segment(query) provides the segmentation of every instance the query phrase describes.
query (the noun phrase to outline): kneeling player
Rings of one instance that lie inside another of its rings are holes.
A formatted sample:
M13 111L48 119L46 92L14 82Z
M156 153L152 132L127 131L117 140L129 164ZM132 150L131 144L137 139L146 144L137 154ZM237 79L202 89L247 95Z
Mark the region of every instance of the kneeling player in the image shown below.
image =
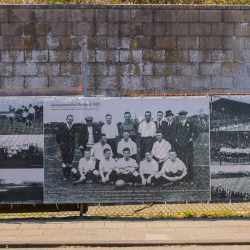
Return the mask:
M123 151L123 156L125 156L117 161L117 166L116 170L117 174L117 179L120 179L124 181L127 185L131 186L134 184L132 183L136 183L140 182L140 176L138 172L136 171L138 168L138 166L135 160L131 158L130 157L130 149L128 148L124 148Z
M155 178L160 178L165 182L167 182L164 186L172 185L178 181L180 181L183 177L187 175L187 169L185 165L180 159L175 156L177 156L175 152L174 151L170 151L169 156L170 158L164 163L161 171L155 175Z
M90 183L94 182L92 181L98 182L100 178L99 171L95 170L95 164L96 164L95 160L92 159L89 151L85 151L84 154L84 158L81 158L79 162L78 169L78 170L74 168L71 171L76 180L76 181L73 182L74 185L86 182Z
M154 185L154 178L153 178L158 171L158 167L159 167L157 162L153 159L152 160L152 156L150 152L146 152L145 154L145 158L144 160L140 162L140 170L139 170L142 181L142 185L144 186L148 184L149 185Z
M105 159L104 157L104 159L100 161L99 168L101 179L102 184L107 184L105 183L110 182L110 184L113 184L115 180L116 176L115 170L116 164L115 160L111 157L111 150L107 148L106 147L103 151Z

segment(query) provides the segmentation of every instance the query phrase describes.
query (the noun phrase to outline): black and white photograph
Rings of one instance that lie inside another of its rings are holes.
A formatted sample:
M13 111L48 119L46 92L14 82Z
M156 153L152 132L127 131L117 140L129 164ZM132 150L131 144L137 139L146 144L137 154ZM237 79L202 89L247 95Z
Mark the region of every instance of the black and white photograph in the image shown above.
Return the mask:
M44 169L0 169L0 204L26 204L43 203L43 191L44 173Z
M44 139L44 135L2 135L0 138L0 169L23 168L43 168L43 157Z
M223 96L219 97L211 97L210 110L210 123L211 131L250 131L250 96L231 96L227 97Z
M209 97L139 98L57 98L44 103L44 173L44 203L87 202L133 202L156 201L206 201L210 199L209 137Z
M250 165L239 165L235 166L231 165L224 165L222 166L211 166L211 197L212 201L231 202L229 201L239 202L243 202L250 201Z
M41 98L12 98L14 99L6 98L1 98L0 107L0 124L1 128L0 133L2 135L17 135L38 134L43 134L43 102Z

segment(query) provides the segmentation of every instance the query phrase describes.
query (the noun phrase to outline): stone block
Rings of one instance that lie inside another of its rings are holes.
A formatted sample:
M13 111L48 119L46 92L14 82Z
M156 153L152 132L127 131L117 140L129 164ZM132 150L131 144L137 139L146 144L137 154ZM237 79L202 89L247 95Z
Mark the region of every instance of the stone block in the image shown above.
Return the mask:
M35 46L36 49L56 49L60 48L60 38L58 37L54 37L50 35L45 36L47 37L36 37Z
M96 61L99 62L118 62L119 60L119 51L117 50L97 50L96 53Z
M104 35L115 36L119 35L119 24L117 23L97 23L96 26L96 34L99 35Z
M49 50L49 62L71 62L73 58L72 57L72 52L69 50Z
M233 88L234 79L233 77L221 76L215 76L211 78L211 87L214 89L220 88L218 89L225 88Z
M89 49L106 50L108 47L108 41L106 36L97 36L93 37L90 37L88 40L88 49Z
M161 91L161 93L165 93L166 85L165 76L143 76L143 87L148 90L153 90L157 89ZM128 223L126 224L126 228L135 228L142 227L144 224L144 228L147 226L143 223L139 223L139 224L132 222L134 223Z
M138 63L142 62L143 55L142 50L132 50L131 53L131 62L138 62Z
M25 23L24 26L24 36L31 36L35 37L38 36L46 36L48 33L48 25L44 23Z
M96 82L95 77L91 76L88 76L87 89L89 90L96 89Z
M154 21L157 22L176 22L176 10L155 10L154 13Z
M199 22L199 10L177 10L177 22Z
M244 10L244 22L245 22L249 23L250 21L250 10L248 9L249 10Z
M77 87L81 86L81 76L71 76L67 77L49 77L49 87L57 88L58 87L62 88L71 87Z
M249 84L250 80L250 76L238 75L236 76L234 76L234 86L236 89L240 89L238 88L243 89L241 88L245 89L249 89L246 91L249 92L250 85Z
M131 31L130 28L131 30L131 25L128 23L121 23L120 26L120 30L121 36L130 36L131 35Z
M82 37L80 36L64 36L60 37L60 48L64 50L65 49L70 49L74 50L77 49L81 49L82 39Z
M142 27L143 31L143 35L147 36L148 35L153 35L154 33L154 27L153 23L143 23Z
M14 47L14 41L13 37L10 37L0 36L0 48L3 50L7 49L8 50L13 49Z
M25 88L47 88L48 86L48 77L44 77L45 76L41 77L26 77L25 80ZM25 231L27 231L26 229ZM26 235L28 235L27 233Z
M166 57L165 52L165 50L149 50L147 51L143 51L142 57L143 61L148 62L164 62Z
M24 33L24 24L22 23L1 23L1 35L4 36L22 36Z
M142 65L140 64L141 65L137 64L131 64L131 70L129 75L137 76L135 75L140 76L142 73Z
M1 77L1 88L4 89L20 89L24 88L24 77ZM15 229L14 231L16 231Z
M189 35L195 36L193 35L202 36L206 36L211 35L212 28L210 23L190 23L189 26Z
M174 63L155 63L154 66L154 75L158 76L163 75L161 76L170 75L168 76L172 75L176 75L176 64Z
M141 43L142 37L140 36L136 37L131 37L131 49L134 50L138 50L142 49L142 41Z
M95 20L97 23L100 22L108 22L108 10L106 9L95 9Z
M213 50L212 53L212 62L233 62L234 60L234 51L230 50Z
M8 13L7 9L1 9L0 12L0 23L7 22L8 22Z
M177 63L176 66L177 71L177 75L199 75L199 63Z
M235 35L238 36L249 36L250 34L250 23L236 23L235 26Z
M142 75L146 76L149 75L147 76L152 75L153 75L154 65L153 63L143 63L142 68Z
M58 63L39 63L37 64L38 68L38 75L41 76L58 76L60 73L60 64Z
M180 49L191 49L191 50L195 49L199 49L199 37L197 36L185 36L187 37L178 36L177 39L177 48Z
M211 76L218 75L222 75L222 64L220 63L200 63L200 74L203 75Z
M144 36L141 41L142 43L142 49L154 49L154 37L152 36Z
M84 9L82 13L83 13L83 22L94 22L95 20L95 10L93 9ZM74 22L74 20L73 18L75 17L71 18L73 19L72 21Z
M88 50L87 62L95 62L96 53L95 52L97 51L93 50Z
M34 19L34 16L32 14L32 10L28 9L14 9L8 8L10 9L6 10L8 13L8 22L11 23L27 23L32 21L36 21Z
M91 36L96 35L96 28L94 23L80 22L76 22L78 23L73 23L73 35L76 36L85 36L83 35Z
M45 18L46 22L50 23L55 22L53 23L68 22L72 22L72 9L46 9L45 12Z
M249 62L250 60L250 50L235 50L233 51L234 53L234 61L237 62Z
M61 63L61 74L59 75L64 76L70 76L81 75L81 63Z
M157 36L159 37L155 37L155 46L154 44L155 49L175 49L176 47L176 37L174 36Z
M38 46L37 41L37 37L32 37L28 36L26 37L13 37L14 43L14 49L26 49L30 50L37 49Z
M211 51L207 50L190 50L189 53L189 61L192 62L211 62Z
M130 27L130 34L133 36L141 36L143 34L142 29L142 23L132 23Z
M166 50L166 62L188 62L188 50Z
M0 75L3 76L12 76L13 74L13 64L11 63L0 63Z
M200 10L200 22L207 22L211 23L222 22L222 10Z
M223 45L223 49L244 49L245 45L245 42L244 37L238 37L234 36L226 37L224 36L222 39L223 44L221 45Z
M33 63L15 63L13 67L13 75L16 76L34 76L38 74L38 68L37 64Z
M250 49L250 37L245 37L244 42L244 48L246 49ZM240 49L240 48L239 47L239 49Z
M166 35L169 36L175 35L182 36L187 36L188 34L188 30L189 32L188 25L190 24L186 23L167 23L166 26Z
M72 24L70 23L49 23L48 28L49 33L53 36L69 36L73 34L72 28ZM77 24L79 23L74 23ZM84 35L86 34L81 34ZM88 35L87 33L86 35Z
M130 39L131 41L130 37L111 36L109 36L108 39L108 48L111 49L129 49L130 47Z
M233 23L212 23L212 34L215 36L233 36L235 33L235 24Z
M45 18L45 10L41 9L31 9L31 13L32 17L31 19L33 22L40 23L47 22L47 20Z
M243 64L241 63L223 63L222 65L223 75L228 76L234 75L237 74L242 74L243 72Z
M132 9L131 12L131 22L153 22L153 10L143 10L145 9L136 10Z
M119 53L119 61L122 62L130 62L131 59L130 50L120 50Z
M125 76L121 77L121 88L122 90L139 91L143 89L142 80L141 76Z
M165 23L153 23L153 32L155 33L152 33L156 36L162 36L166 35L166 30Z
M105 90L108 89L116 89L120 88L120 84L119 77L117 76L99 76L101 77L96 77L96 88L99 89Z
M2 50L2 62L24 62L24 51L22 50Z
M109 9L108 12L108 22L129 22L130 20L130 10L122 9Z
M207 37L200 37L200 49L222 49L223 47L223 41L222 37L218 36L219 37L214 36L211 36Z
M48 60L48 50L26 50L25 53L25 62L47 62Z
M81 63L82 61L82 51L80 50L74 50L73 52L72 50L73 62L76 63Z
M242 10L223 10L222 13L222 22L229 22L231 23L244 22L244 11Z

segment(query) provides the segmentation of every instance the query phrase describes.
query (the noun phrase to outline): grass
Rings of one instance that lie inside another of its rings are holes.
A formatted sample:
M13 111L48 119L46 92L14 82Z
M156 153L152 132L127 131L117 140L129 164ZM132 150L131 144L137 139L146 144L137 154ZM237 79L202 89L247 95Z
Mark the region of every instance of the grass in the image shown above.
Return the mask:
M250 4L250 0L0 0L0 4L164 4L183 5L187 4L188 5L242 5L248 5Z

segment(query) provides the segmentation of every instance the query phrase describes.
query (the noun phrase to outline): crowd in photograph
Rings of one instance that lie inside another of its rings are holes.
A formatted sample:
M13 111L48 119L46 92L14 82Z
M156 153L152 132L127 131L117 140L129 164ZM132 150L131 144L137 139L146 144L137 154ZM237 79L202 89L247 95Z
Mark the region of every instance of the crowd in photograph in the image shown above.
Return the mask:
M59 123L56 138L62 157L62 169L65 181L69 180L71 175L75 178L73 184L89 183L115 184L117 188L128 184L128 186L147 185L153 186L163 182L165 186L177 183L186 184L188 185L193 184L193 143L199 136L200 130L204 129L204 124L208 127L208 120L204 118L204 114L200 111L195 123L192 119L187 117L188 112L184 110L178 111L178 116L174 116L171 110L164 112L158 110L155 122L150 111L144 112L144 119L139 122L131 119L131 113L128 111L124 113L124 121L118 126L112 122L112 115L107 113L105 117L106 123L101 127L97 127L93 122L93 117L89 116L85 118L87 124L82 124L77 138L76 137L76 129L73 115L68 115L66 119L66 123ZM78 146L84 156L80 160L77 168L72 168L72 162L74 157L76 142L78 138Z
M211 196L214 200L215 199L221 200L219 199L225 200L225 199L229 201L232 200L248 201L250 200L250 194L248 193L244 193L236 191L232 191L231 189L226 189L219 186L217 187L211 186Z

